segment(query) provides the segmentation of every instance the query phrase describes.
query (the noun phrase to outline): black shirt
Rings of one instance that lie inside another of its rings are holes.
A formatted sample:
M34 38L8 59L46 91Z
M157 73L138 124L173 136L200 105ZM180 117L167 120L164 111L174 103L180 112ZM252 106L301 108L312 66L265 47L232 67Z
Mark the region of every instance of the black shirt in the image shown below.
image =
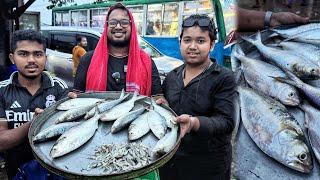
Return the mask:
M128 61L127 57L121 58L117 58L110 55L109 54L108 65L107 83L107 87L106 91L121 91L121 90L126 88L126 74L125 69ZM80 61L75 78L74 82L74 86L73 89L85 92L87 72L93 55L93 51L90 52L86 53L80 60ZM157 68L155 64L152 59L152 83L151 94L153 95L162 93L161 87L161 83L159 75ZM118 76L120 78L117 83Z
M190 167L193 163L194 172L197 172L194 177L201 177L200 174L216 174L223 173L230 167L231 159L231 134L234 127L233 118L234 109L233 102L235 95L235 84L234 77L231 71L213 63L209 68L189 82L190 83L184 86L183 77L185 65L183 65L170 72L164 81L163 88L165 98L168 100L169 105L178 115L187 114L198 117L200 121L200 127L198 131L187 134L182 140L179 148L172 163L179 161L179 168Z
M48 73L44 72L42 73L41 78L42 83L40 88L33 97L26 88L21 86L18 81L18 74L17 72L11 75L10 79L0 82L0 118L4 118L8 120L8 129L12 129L16 128L25 123L32 120L34 113L35 108L40 108L44 109L48 107L57 101L67 96L68 88L66 84L60 79L55 77L51 77ZM11 149L6 152L6 160L8 171L9 178L15 175L19 166L33 159L34 159L28 140L27 135L24 142L17 146Z

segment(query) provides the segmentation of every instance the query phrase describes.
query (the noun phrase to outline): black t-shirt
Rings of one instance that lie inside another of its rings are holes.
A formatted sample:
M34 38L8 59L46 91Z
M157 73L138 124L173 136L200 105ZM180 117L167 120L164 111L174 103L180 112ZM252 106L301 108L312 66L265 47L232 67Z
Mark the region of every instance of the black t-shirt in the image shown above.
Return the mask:
M117 58L110 55L108 61L107 87L106 91L120 91L125 88L126 84L126 70L124 70L128 67L126 66L128 61L127 57L121 58ZM86 53L80 60L80 61L74 81L74 85L73 89L85 92L87 72L93 55L93 51L90 52ZM157 68L155 64L152 59L152 85L151 94L153 95L162 93L160 77Z
M18 73L14 73L10 78L10 79L0 82L0 118L4 118L8 120L8 129L13 129L18 127L27 122L31 121L34 115L35 108L40 108L44 109L50 106L57 101L67 96L68 88L65 82L60 79L55 77L51 77L48 73L44 72L41 79L42 83L40 88L35 95L31 95L26 88L21 86L18 81ZM18 167L34 158L32 154L31 148L28 142L28 139L26 135L24 142L9 150L5 153L5 157L8 171L7 172L9 177L13 177L17 173Z

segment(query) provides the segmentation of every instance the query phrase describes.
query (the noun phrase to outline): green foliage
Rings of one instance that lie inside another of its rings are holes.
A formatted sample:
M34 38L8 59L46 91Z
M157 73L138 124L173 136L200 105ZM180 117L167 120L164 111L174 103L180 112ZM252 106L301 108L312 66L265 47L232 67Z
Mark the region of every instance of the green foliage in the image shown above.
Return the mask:
M48 6L47 5L47 9L51 9L55 7L61 7L62 5L66 5L65 4L74 2L74 0L47 0L52 4Z

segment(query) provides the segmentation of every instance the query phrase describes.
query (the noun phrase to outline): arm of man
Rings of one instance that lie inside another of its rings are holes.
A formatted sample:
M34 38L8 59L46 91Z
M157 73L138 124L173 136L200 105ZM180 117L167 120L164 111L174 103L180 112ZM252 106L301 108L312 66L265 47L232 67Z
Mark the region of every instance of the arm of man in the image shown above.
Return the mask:
M152 85L151 94L153 95L162 94L162 91L161 82L158 70L153 60L152 61Z
M5 151L14 147L18 145L25 140L26 137L28 133L29 128L31 123L29 122L26 123L17 128L13 129L8 129L8 127L7 120L4 118L0 118L0 152Z
M236 13L237 31L255 31L260 30L265 28L264 25L265 18L266 12L262 11L244 9L239 7L236 7ZM275 12L277 13L272 13L270 20L270 27L273 27L281 25L292 24L304 24L308 22L310 18L306 17L302 17L293 13L289 12Z

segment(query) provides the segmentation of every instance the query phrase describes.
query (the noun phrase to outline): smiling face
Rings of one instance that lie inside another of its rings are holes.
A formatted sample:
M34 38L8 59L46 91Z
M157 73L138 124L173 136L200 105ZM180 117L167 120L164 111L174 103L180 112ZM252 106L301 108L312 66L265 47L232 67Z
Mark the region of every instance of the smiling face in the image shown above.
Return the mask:
M209 31L202 30L199 26L191 26L193 27L184 28L183 30L183 34L181 38L180 49L182 56L186 63L195 66L203 64L207 62L208 61L210 61L209 56L210 51L214 44L210 39L209 35Z
M9 57L12 63L16 64L19 74L23 77L27 79L31 79L31 80L36 78L39 77L44 69L46 61L46 56L44 50L44 46L36 41L23 40L17 42L15 51L9 55Z
M118 47L124 47L129 46L129 43L131 35L131 25L123 27L123 23L119 21L127 22L130 21L129 15L128 14L126 10L120 9L115 9L109 14L108 21L108 31L107 35L108 39L108 43L113 46ZM112 21L117 23L115 27L110 27L110 24Z

